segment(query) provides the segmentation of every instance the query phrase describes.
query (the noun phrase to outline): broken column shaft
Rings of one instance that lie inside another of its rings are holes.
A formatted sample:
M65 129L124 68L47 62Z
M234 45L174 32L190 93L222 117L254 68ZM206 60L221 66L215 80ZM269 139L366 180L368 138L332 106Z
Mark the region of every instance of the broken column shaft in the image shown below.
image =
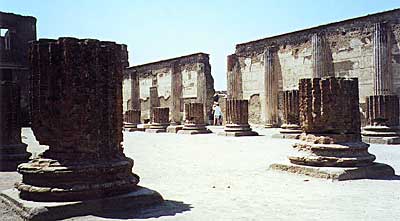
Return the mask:
M355 77L351 79L330 77L325 79L316 78L310 79L300 79L299 85L300 101L300 122L303 133L300 137L301 141L293 145L294 153L288 157L291 163L290 165L280 164L275 164L271 166L272 168L319 177L342 180L351 179L385 177L394 175L394 170L389 166L384 164L374 163L375 156L368 152L368 144L361 142L360 127L358 81Z
M154 107L156 108L152 108L152 121L149 129L146 129L146 132L155 133L166 132L166 129L169 125L169 108L167 107Z
M248 122L248 100L228 99L226 103L226 124L224 130L224 132L219 133L219 135L232 136L255 136L259 134L251 130L251 128Z
M301 130L299 120L299 90L286 90L288 91L283 91L283 124L281 125L280 136L283 138L287 138L292 139L299 138L300 135L302 131Z
M123 66L121 62L122 45L95 40L81 40L73 38L61 38L57 40L50 40L42 39L32 44L30 50L30 59L32 71L32 129L39 143L50 147L40 157L18 167L18 172L22 174L22 182L16 186L20 193L20 197L27 200L40 201L70 201L94 199L126 193L135 190L140 177L132 173L133 160L125 156L121 145L122 139L122 78Z
M135 131L140 129L142 128L138 128L137 125L140 124L141 112L140 110L129 110L125 112L124 117L124 130L129 131Z
M26 151L27 145L23 143L21 139L20 110L20 93L19 88L16 83L9 81L4 81L0 80L0 171L15 171L19 163L27 162L31 154Z
M184 106L185 119L183 129L178 131L178 134L192 134L190 135L199 134L210 133L212 132L206 129L206 125L204 121L204 107L203 103L186 103Z

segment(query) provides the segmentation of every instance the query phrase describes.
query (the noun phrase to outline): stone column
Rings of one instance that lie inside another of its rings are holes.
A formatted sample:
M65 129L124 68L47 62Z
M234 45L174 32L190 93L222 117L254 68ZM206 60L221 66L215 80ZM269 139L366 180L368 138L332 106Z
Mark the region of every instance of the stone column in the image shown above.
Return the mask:
M31 44L30 57L32 76L32 129L39 143L50 147L38 158L18 166L18 171L22 176L22 181L16 185L22 199L34 201L85 201L86 206L79 203L69 204L59 204L57 211L63 211L64 206L72 214L83 211L99 209L100 204L102 208L108 206L122 206L141 199L138 195L144 195L140 191L135 194L128 194L143 188L137 186L140 177L132 173L133 160L126 157L121 144L123 140L122 127L122 81L123 65L121 61L121 45L111 42L88 39L81 40L74 38L60 38L56 40L42 39ZM57 219L64 214L50 209L45 211L32 209L40 212L31 216L54 212L51 219ZM163 199L157 194L152 194L145 203L158 202ZM91 199L100 199L100 201L87 201Z
M232 54L227 57L227 78L228 84L227 86L228 98L233 99L242 99L243 94L242 85L242 77L240 71L239 65L239 61L236 55Z
M300 126L299 119L299 90L286 90L288 91L283 91L283 124L281 125L280 136L280 137L284 138L295 139L299 138L301 133L302 133Z
M134 131L140 131L144 130L142 128L138 128L137 125L141 123L140 121L141 115L141 111L136 109L137 110L129 110L125 112L124 119L124 130L131 132Z
M370 143L393 144L400 144L400 137L398 133L399 123L399 100L398 96L392 93L393 89L392 80L393 82L391 63L391 51L390 34L389 29L385 23L377 23L374 27L373 43L374 51L373 58L374 56L374 73L373 77L374 85L374 95L366 97L367 111L367 126L363 128L362 135L363 141Z
M184 106L185 116L185 120L184 125L182 129L178 131L178 134L191 134L189 135L199 134L212 133L206 127L206 125L204 121L204 107L203 103L186 103Z
M394 176L394 171L389 165L374 163L375 156L368 152L368 144L361 142L360 129L358 82L356 78L349 79L341 78L329 78L325 79L315 78L313 79L301 79L299 84L300 102L300 121L303 133L300 138L301 141L293 145L294 149L293 153L289 158L291 164L287 165L281 164L276 164L271 166L272 168L319 177L343 180L348 179L371 178L390 176ZM335 167L335 169L326 169L326 167Z
M154 108L161 106L160 105L160 103L158 95L158 90L157 86L153 86L149 88L150 91L149 95L150 94L149 100L150 106L150 122L153 122L153 112Z
M314 33L311 40L312 48L312 57L313 77L315 78L319 78L324 77L329 75L328 70L327 59L325 33Z
M265 127L269 128L278 126L278 89L279 91L278 83L279 85L278 78L274 66L274 61L275 48L267 48L264 53L265 81L265 108L265 112L266 116L265 119L266 123Z
M19 88L17 84L10 81L4 81L0 80L0 171L16 171L18 164L28 161L31 154L26 151L27 145L23 143L21 139L20 104L20 92Z
M258 134L252 130L248 122L248 100L228 99L226 103L226 124L224 128L224 132L219 133L218 135L231 136L257 136Z
M172 64L171 87L171 99L172 105L171 103L172 108L171 115L171 124L173 125L180 124L181 122L181 110L182 90L182 74L178 65L179 64L174 63Z
M152 121L149 129L146 129L146 132L155 133L156 133L166 132L166 128L169 126L169 108L167 107L154 107L152 111L153 115L152 118L153 120Z

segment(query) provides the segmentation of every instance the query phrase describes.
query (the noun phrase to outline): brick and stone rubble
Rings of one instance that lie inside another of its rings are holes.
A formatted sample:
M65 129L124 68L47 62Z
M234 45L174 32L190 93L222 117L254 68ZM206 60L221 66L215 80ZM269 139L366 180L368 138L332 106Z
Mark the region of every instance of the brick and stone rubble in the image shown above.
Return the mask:
M50 147L40 157L18 166L18 171L22 176L22 181L15 186L20 192L20 197L27 200L42 201L66 201L85 200L117 195L136 190L139 177L132 173L133 160L124 155L121 143L123 139L122 132L123 121L122 110L122 92L123 62L124 46L113 42L101 41L91 39L59 38L58 40L42 39L32 43L29 55L32 73L32 129L39 143Z
M16 171L18 164L28 161L31 154L26 150L27 146L26 144L22 143L21 136L21 125L20 102L20 88L17 84L10 81L4 81L0 79L0 150L0 171Z
M178 134L189 134L193 135L195 134L199 134L212 133L206 127L204 116L204 108L203 103L186 103L184 106L185 119L183 129L178 131Z
M230 136L255 136L259 133L253 132L248 122L248 101L246 100L231 99L227 99L226 104L226 124L224 128L224 132L219 133L219 135Z

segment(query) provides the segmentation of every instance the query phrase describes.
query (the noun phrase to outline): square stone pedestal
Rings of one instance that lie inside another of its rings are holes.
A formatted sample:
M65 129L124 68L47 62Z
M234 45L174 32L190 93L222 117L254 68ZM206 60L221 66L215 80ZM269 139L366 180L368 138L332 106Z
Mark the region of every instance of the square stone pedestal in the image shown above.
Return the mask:
M373 136L369 136L363 135L362 137L362 141L367 143L380 144L400 144L400 137L397 136L393 137L385 137Z
M224 132L219 132L218 135L221 136L230 136L234 137L249 136L258 136L259 134L257 132L253 131L222 131Z
M0 193L0 201L1 201L25 220L56 220L79 216L87 215L107 211L119 211L127 209L136 209L141 208L155 204L162 203L164 198L157 192L143 187L138 187L138 189L129 193L110 197L86 201L64 202L38 202L22 200L19 196L19 191L15 189L9 189Z
M165 127L164 129L160 129L148 128L150 129L145 129L145 132L150 133L165 133L167 131Z
M202 134L207 134L212 133L212 131L208 129L200 129L202 130L193 129L187 130L184 129L180 130L176 133L179 134L193 135Z
M183 125L171 125L169 126L168 126L166 130L167 130L168 133L177 133L179 131L183 129Z
M362 179L379 179L390 178L395 175L394 169L388 165L380 163L374 163L368 166L362 167L318 167L298 165L287 162L279 164L271 164L268 169L287 172L292 173L305 175L317 178L322 178L336 180L341 181L345 180Z

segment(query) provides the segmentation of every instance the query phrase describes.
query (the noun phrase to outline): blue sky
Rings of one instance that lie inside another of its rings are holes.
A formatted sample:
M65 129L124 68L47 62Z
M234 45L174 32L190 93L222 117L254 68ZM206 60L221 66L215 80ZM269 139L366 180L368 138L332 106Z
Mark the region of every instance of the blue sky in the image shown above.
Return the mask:
M130 65L136 65L198 52L209 53L216 89L226 89L226 56L234 52L236 44L319 25L392 9L400 7L400 0L255 0L239 1L233 0L201 0L197 1L171 0L60 0L0 0L0 11L10 12L34 16L38 19L37 28L39 38L57 38L63 36L71 36L81 38L96 38L102 40L111 40L128 45Z

